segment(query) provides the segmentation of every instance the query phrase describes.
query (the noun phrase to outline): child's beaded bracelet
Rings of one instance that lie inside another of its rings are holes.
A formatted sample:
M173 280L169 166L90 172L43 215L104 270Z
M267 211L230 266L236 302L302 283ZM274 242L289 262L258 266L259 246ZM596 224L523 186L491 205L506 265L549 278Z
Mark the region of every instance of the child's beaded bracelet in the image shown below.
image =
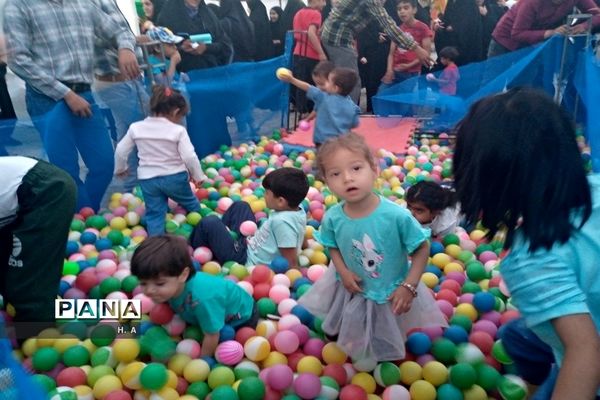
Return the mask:
M415 287L409 283L405 282L403 282L399 285L409 290L413 296L413 297L417 297L418 293Z

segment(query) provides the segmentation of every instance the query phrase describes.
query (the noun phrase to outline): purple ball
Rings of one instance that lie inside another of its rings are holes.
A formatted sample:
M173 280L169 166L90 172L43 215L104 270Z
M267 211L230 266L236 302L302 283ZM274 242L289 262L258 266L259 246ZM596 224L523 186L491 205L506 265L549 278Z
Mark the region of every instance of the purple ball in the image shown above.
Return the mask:
M266 380L269 386L273 389L279 391L285 390L291 386L293 382L293 370L289 366L285 365L275 365L270 367L268 371Z
M311 355L316 357L321 360L322 358L322 350L324 346L325 345L323 341L317 338L312 338L307 341L306 342L303 347L303 350L306 355Z
M321 383L320 379L316 375L308 373L301 373L296 379L293 384L293 388L296 395L303 399L313 399L318 396L321 390Z
M473 325L471 332L482 331L487 333L493 338L495 338L498 330L498 328L492 321L486 320L480 320L476 322Z

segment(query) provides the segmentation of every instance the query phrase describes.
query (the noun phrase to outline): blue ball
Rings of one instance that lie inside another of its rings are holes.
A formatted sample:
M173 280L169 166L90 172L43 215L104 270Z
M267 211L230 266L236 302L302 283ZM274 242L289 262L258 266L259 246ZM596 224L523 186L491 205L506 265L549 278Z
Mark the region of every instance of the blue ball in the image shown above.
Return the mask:
M225 342L223 341L233 340L235 337L235 329L231 326L227 324L225 324L219 333L219 342Z
M259 177L264 175L266 171L266 167L261 166L257 166L254 171L256 176Z
M445 249L442 243L438 241L432 241L430 244L430 256L432 256L436 254L444 252Z
M91 266L89 262L86 260L81 260L77 261L78 264L80 269L80 273L84 270L90 267Z
M305 284L307 284L311 285L312 283L309 279L305 277L302 277L295 280L293 286L293 290L298 290L298 288Z
M320 222L312 219L307 222L307 225L311 226L316 229L318 229L320 226Z
M429 272L434 274L435 275L439 278L442 276L442 270L439 268L433 265L428 265L425 270L425 272Z
M276 273L278 274L282 274L286 272L289 268L289 263L287 259L283 257L279 256L277 256L272 260L270 265L272 270Z
M462 326L456 325L450 325L445 331L443 335L445 337L451 341L456 344L468 342L468 333Z
M307 326L311 326L314 319L314 316L305 308L301 305L296 305L291 309L291 314L292 314L298 317L302 323L303 324Z
M208 196L208 199L211 200L219 200L221 197L218 191L211 191Z
M95 244L96 249L99 251L107 250L112 248L112 242L110 239L106 238L101 238L97 240Z
M151 321L142 321L141 323L140 321L138 335L142 335L148 331L151 328L155 326Z
M419 356L428 353L431 348L432 343L431 340L427 334L420 332L416 332L409 335L406 344L407 349L413 354Z
M66 248L66 252L67 256L69 256L79 251L79 244L75 241L69 240L67 243Z
M67 282L63 280L60 281L59 292L60 296L63 297L65 292L72 287L71 286L68 282Z
M437 398L441 399L454 400L463 400L464 396L461 390L451 384L447 383L440 386L437 390Z
M488 292L479 292L474 295L472 303L475 308L481 313L485 313L493 310L495 305L495 296Z
M202 356L201 359L205 361L209 366L211 370L218 364L214 357L208 356Z
M88 231L84 231L80 236L80 240L81 244L93 244L96 242L97 238L96 234L92 232Z

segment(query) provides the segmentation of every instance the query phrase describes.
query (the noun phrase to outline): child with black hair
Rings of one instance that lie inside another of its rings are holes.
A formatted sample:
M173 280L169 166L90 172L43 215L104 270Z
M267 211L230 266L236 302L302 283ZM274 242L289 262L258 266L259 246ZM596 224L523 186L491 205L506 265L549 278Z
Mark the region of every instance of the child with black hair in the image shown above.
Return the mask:
M168 302L172 309L186 322L200 327L204 335L201 348L202 356L213 356L219 341L220 330L227 324L236 329L247 326L254 328L258 321L258 313L252 298L246 291L231 280L196 271L193 267L188 246L184 238L170 235L160 235L145 239L136 249L131 260L131 273L138 277L143 293L157 303Z
M123 139L119 142L115 151L115 175L122 177L128 174L127 158L132 149L137 146L139 161L138 178L145 202L147 229L149 236L163 234L165 230L165 218L168 208L168 198L172 199L189 211L200 211L200 204L189 186L189 177L198 184L206 179L186 129L180 123L188 109L186 100L179 91L162 85L155 85L150 102L151 116L132 124Z
M422 181L413 185L407 190L406 195L407 208L422 226L430 229L432 236L438 236L442 237L455 231L459 220L459 211L456 200L455 193L451 188L446 188L435 182L429 181Z
M323 91L325 90L328 80L329 75L335 68L335 64L330 61L320 61L315 67L312 72L312 78L314 83L317 88ZM313 109L304 119L307 121L313 121L316 117L316 110Z
M357 72L349 68L343 68L337 67L330 72L324 89L322 90L296 78L291 74L284 74L277 77L281 80L289 83L302 90L307 92L307 97L315 102L316 119L313 136L313 141L317 148L328 139L346 133L359 124L359 119L360 109L349 96L358 81L358 76Z
M306 225L306 213L300 205L308 192L308 179L302 170L296 168L284 167L275 170L267 174L263 180L262 185L266 189L265 198L267 207L272 210L268 218L260 227L255 234L247 240L240 232L240 225L245 221L255 221L255 217L248 203L241 201L233 203L221 218L214 216L205 216L194 229L190 238L191 247L207 246L212 250L215 259L221 263L232 261L248 265L269 264L276 256L282 256L288 260L290 268L298 268L298 254L303 244Z
M515 88L504 93L479 100L470 109L467 115L457 126L457 141L453 164L457 195L468 224L481 220L491 239L498 230L506 229L505 249L511 250L501 263L501 272L514 304L519 310L529 329L552 348L559 370L557 381L544 383L553 389L552 399L595 399L600 393L600 281L598 277L600 254L600 175L587 176L575 137L574 124L567 112L556 104L550 96L537 90L525 88ZM512 342L503 340L504 347L515 347Z
M431 82L434 82L438 84L440 93L453 96L456 95L457 89L457 83L460 78L460 74L456 62L459 56L459 51L454 47L448 46L441 49L438 54L439 59L444 68L438 79L432 74L430 73L426 75L426 79Z

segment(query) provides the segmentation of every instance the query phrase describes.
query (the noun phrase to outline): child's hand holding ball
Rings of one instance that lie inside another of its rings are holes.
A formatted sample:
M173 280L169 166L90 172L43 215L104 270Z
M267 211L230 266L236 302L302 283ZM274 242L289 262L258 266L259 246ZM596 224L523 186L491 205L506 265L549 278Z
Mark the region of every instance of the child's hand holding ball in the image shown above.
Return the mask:
M276 77L280 80L287 82L289 82L293 77L292 73L289 69L281 67L276 70Z
M435 79L435 78L434 74L430 73L429 72L426 76L426 80L429 81L434 81Z

